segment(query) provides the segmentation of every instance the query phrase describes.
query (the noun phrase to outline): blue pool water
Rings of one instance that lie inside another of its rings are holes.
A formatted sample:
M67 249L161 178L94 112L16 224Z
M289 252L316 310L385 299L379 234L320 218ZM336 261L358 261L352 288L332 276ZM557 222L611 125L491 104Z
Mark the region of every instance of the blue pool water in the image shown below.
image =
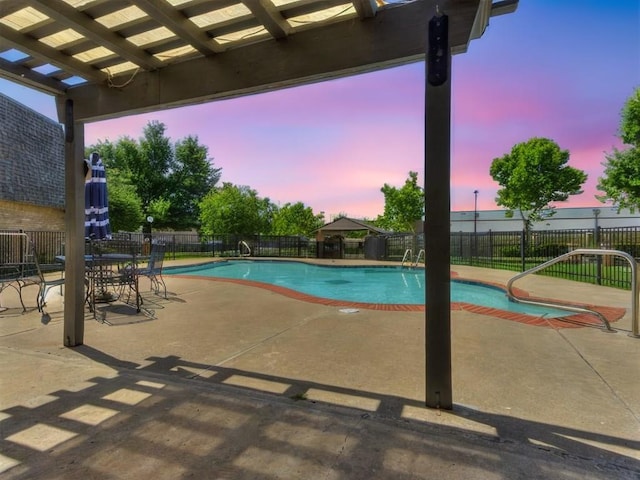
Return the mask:
M425 271L421 269L403 269L399 267L343 266L320 266L302 262L280 261L252 261L234 260L195 266L172 268L164 271L168 274L185 274L212 277L250 280L279 286L318 297L346 301L387 304L425 304ZM503 289L475 282L452 280L451 287L451 300L537 316L556 317L569 315L570 312L557 309L519 304L509 301Z

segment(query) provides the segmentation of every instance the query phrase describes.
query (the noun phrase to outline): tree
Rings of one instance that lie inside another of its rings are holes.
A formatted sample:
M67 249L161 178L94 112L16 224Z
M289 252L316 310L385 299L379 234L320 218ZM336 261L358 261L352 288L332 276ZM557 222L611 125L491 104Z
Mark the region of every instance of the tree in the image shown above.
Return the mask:
M603 203L609 201L618 206L618 210L628 208L632 211L640 207L640 87L638 87L626 102L621 114L621 121L619 129L619 135L621 139L629 148L622 150L615 149L605 156L607 162L603 162L604 170L604 175L598 179L598 190L602 191L605 195L595 195Z
M404 185L399 189L385 183L381 190L385 198L384 214L376 219L376 224L382 228L389 230L400 232L414 232L416 223L423 218L425 206L424 201L424 189L417 184L417 172L410 171L409 176Z
M620 137L625 144L640 148L640 87L637 87L625 104L623 108L620 129Z
M517 210L521 217L524 229L528 231L534 222L542 220L544 214L551 217L555 212L555 206L551 203L565 201L571 196L582 193L581 187L587 178L587 174L581 170L568 166L569 154L568 150L561 150L555 142L549 139L536 137L514 146L509 154L494 159L490 168L491 177L501 186L497 193L496 204L507 208L507 215L511 216Z
M143 221L144 217L141 206L141 202L136 192L135 188L128 180L125 175L118 175L117 170L113 169L107 179L107 183L109 195L109 217L111 226L113 232L122 231L136 231L140 226Z
M310 207L306 207L301 201L294 204L288 203L274 211L271 233L275 235L299 235L310 236L313 231L321 227L324 223L324 214L314 215L313 211Z
M270 222L274 206L269 200L260 198L256 191L246 186L238 186L225 182L221 188L214 188L208 193L199 205L200 211L200 218L202 233L210 235L217 234L233 234L244 235L265 234L270 232Z
M109 202L109 218L112 231L134 231L138 229L144 218L141 206L141 201L131 179L131 174L127 169L125 163L119 163L118 158L122 143L114 144L108 141L99 141L98 144L88 147L86 154L87 159L91 152L97 152L100 156L103 163L108 172L106 176ZM124 169L120 170L119 165L123 165ZM128 142L122 141L123 146Z
M162 199L169 200L169 191L167 177L173 166L173 152L169 138L164 135L166 128L164 124L157 121L150 121L144 129L143 136L140 140L139 145L140 155L129 159L129 166L139 195L142 201L142 207L145 214L149 214L152 201ZM154 226L159 227L168 226L169 219L154 219Z
M199 145L197 137L189 136L183 140L176 142L175 147L175 156L173 170L168 176L169 186L169 207L168 216L171 220L172 227L178 229L199 228L199 204L202 198L216 185L221 175L221 168L212 168L212 160L208 156L207 146Z
M148 214L154 217L154 228L188 229L199 227L199 203L216 184L221 177L221 168L213 168L213 161L208 155L207 147L199 144L196 136L189 136L172 146L169 138L165 137L165 125L156 121L151 121L147 125L139 142L129 137L122 137L114 144L108 141L98 143L88 148L88 152L98 151L110 173L107 177L108 181L115 173L126 176L127 180L133 187L139 200L144 219ZM150 227L145 221L144 227Z

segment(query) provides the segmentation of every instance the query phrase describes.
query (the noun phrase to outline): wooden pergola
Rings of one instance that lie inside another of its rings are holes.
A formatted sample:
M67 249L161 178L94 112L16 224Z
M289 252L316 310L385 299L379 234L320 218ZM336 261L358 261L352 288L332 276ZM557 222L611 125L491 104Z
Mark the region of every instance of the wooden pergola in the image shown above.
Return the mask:
M357 74L424 60L427 54L425 178L426 219L425 224L428 310L426 314L427 406L452 408L449 278L450 72L450 55L464 53L472 40L482 37L491 17L515 11L519 0L419 0L388 3L380 0L0 0L0 76L55 96L59 121L65 125L66 253L66 294L64 298L64 345L71 347L84 343L84 124L93 121L247 95ZM431 80L435 64L445 69L440 82ZM449 27L437 33L445 17ZM437 29L432 22L430 39L430 20L439 18Z

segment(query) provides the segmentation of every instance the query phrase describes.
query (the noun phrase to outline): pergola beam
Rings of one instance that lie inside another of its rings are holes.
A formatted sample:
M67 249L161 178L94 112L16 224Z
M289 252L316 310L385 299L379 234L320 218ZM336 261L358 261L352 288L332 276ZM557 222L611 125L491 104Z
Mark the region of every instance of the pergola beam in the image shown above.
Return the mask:
M110 30L84 13L59 0L29 0L35 7L51 18L64 24L101 46L105 47L123 58L147 70L151 70L162 67L162 62L143 50L134 46L124 38Z
M161 25L163 25L202 54L206 56L216 53L221 53L224 49L205 33L198 29L196 25L178 11L168 6L166 2L155 0L138 0L136 5L148 15L155 20Z
M357 74L418 61L424 58L424 49L427 41L428 3L417 2L400 7L382 10L373 18L363 21L357 19L331 24L321 29L310 29L289 36L285 42L261 42L211 57L201 57L152 72L139 72L125 88L111 88L105 85L82 85L68 89L67 96L74 99L77 120L92 121L167 108L176 107L267 91ZM451 44L463 49L468 44L471 24L477 9L477 2L466 2L450 16Z
M69 56L62 53L56 49L49 46L0 23L0 36L3 45L8 44L21 51L45 63L49 63L73 75L79 76L87 80L102 82L107 80L107 75L103 72Z
M67 85L55 79L48 77L22 65L10 62L0 58L0 70L11 80L44 90L48 93L55 95L64 95Z
M281 39L286 38L291 30L290 26L271 2L265 2L261 0L243 0L242 2L263 25L270 34L270 35L276 39Z

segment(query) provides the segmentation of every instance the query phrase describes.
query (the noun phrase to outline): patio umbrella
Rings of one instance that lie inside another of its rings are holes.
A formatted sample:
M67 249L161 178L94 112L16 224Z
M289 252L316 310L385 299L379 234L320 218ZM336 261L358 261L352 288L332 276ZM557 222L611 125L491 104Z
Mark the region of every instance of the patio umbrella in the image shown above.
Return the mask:
M98 153L94 152L90 156L88 163L91 170L91 174L86 181L85 186L85 237L89 239L100 240L111 238L111 229L109 220L108 203L108 195L106 181L106 171Z

